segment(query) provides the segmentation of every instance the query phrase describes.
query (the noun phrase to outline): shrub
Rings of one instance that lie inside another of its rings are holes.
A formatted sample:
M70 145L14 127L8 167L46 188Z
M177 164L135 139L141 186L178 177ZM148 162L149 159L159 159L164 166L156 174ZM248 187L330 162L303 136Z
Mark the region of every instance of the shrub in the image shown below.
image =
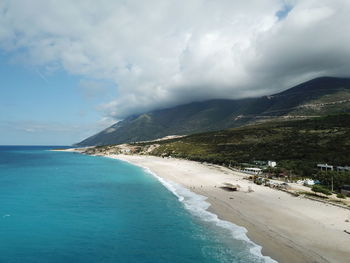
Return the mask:
M346 197L344 194L338 193L337 196L339 198L345 199Z
M320 185L314 185L311 190L315 192L319 192L324 194L327 195L331 195L331 192L327 189L323 187Z

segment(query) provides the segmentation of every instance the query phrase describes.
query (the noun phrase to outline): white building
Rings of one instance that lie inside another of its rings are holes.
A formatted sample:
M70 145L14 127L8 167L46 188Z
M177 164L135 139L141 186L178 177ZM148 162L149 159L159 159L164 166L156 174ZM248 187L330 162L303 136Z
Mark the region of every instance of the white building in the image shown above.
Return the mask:
M273 168L276 167L277 163L274 161L268 161L268 166Z
M305 179L304 181L304 185L309 185L310 186L315 185L315 184L314 180L310 179Z
M323 164L317 164L317 167L321 169L322 170L327 170L325 171L329 170L333 171L334 168L333 165Z
M245 168L244 167L243 172L250 174L258 175L261 174L262 170L263 169L257 168L252 167L250 168Z

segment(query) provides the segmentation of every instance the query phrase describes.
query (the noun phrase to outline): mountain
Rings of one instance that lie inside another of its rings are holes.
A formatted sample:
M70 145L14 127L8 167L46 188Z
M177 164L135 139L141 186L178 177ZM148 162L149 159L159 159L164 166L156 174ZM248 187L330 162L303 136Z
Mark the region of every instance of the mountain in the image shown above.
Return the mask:
M330 181L330 177L324 178L318 173L317 164L326 163L336 166L350 166L350 114L344 113L300 120L284 121L272 121L223 130L194 134L182 137L120 145L97 146L86 149L84 153L97 155L133 153L186 159L223 165L241 167L260 165L267 165L268 160L277 161L278 168L273 172L277 175L282 172L286 174L307 177L319 175L316 179ZM350 172L335 173L334 178L338 185L350 184Z
M234 100L218 99L192 103L169 108L131 116L92 136L75 145L78 146L104 145L157 139L169 135L184 135L202 132L220 130L229 128L238 127L257 122L280 119L301 119L309 117L314 117L337 113L350 112L350 79L344 78L323 77L308 81L278 94L256 98Z
M284 162L295 163L295 166L304 166L308 164L314 168L317 163L326 163L343 166L350 164L350 114L338 114L301 120L285 121L274 121L218 131L194 134L180 138L176 138L168 140L153 142L136 143L131 146L147 149L148 145L155 145L150 152L150 154L160 156L169 156L213 163L223 164L251 162L255 160L274 160L279 162Z

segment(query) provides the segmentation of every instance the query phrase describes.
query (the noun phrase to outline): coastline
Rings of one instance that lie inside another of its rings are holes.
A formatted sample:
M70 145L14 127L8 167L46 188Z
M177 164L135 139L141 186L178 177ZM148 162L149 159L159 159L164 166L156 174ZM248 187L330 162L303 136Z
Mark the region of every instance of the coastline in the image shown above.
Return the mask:
M231 222L248 230L246 234L250 240L262 247L262 254L282 263L303 262L346 262L350 257L350 235L344 232L344 229L350 229L350 223L345 221L350 219L350 211L345 209L313 201L299 197L294 197L286 193L257 185L243 179L242 174L220 166L201 164L197 162L184 160L163 158L151 156L131 155L105 155L103 156L128 162L148 169L159 177L182 186L197 194L207 197L207 201L210 205L208 211L217 215L219 219ZM237 192L229 192L220 188L225 183L239 184L242 188ZM248 193L248 187L255 191Z

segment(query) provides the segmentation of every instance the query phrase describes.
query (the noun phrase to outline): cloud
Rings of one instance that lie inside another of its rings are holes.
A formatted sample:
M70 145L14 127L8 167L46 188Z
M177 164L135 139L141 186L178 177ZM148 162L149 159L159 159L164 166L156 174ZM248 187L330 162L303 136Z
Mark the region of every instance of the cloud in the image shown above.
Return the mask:
M106 117L120 119L130 114L200 100L215 98L239 98L273 93L310 78L324 75L341 76L349 76L350 68L349 23L350 2L346 0L255 0L243 1L221 0L216 1L206 0L156 0L144 1L132 0L118 1L106 0L98 2L92 0L62 1L39 0L33 1L20 0L8 1L0 2L0 48L12 55L13 60L36 65L42 70L63 69L72 74L80 75L83 79L81 84L90 96L96 96L100 91L99 83L114 83L117 95L113 100L99 106Z
M108 91L108 84L104 82L100 81L86 79L82 79L81 81L80 79L79 86L81 91L85 97L89 99L93 99L97 97L103 97Z

